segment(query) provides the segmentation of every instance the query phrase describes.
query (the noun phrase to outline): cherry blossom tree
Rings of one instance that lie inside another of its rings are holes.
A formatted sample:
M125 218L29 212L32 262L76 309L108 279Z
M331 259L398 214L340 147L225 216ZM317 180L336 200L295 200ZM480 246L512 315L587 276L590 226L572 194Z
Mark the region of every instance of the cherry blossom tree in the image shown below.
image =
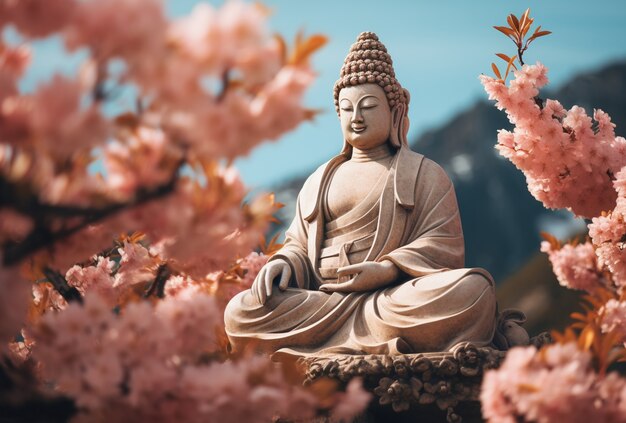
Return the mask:
M229 298L249 286L262 265L278 246L273 240L267 244L261 239L279 206L270 194L243 201L248 193L231 162L264 141L275 140L315 114L301 103L314 78L309 58L326 41L322 35L298 36L292 48L279 36L270 34L266 24L268 12L261 5L232 0L217 9L201 2L186 16L172 20L165 14L161 0L0 0L0 203L0 351L2 355L0 405L18 419L34 405L61 398L64 416L47 413L47 420L102 421L268 421L277 416L299 419L324 414L345 420L364 409L370 397L355 380L339 393L336 386L301 386L297 367L272 363L265 357L229 354L223 326L223 309ZM86 57L75 75L54 75L27 93L19 85L31 63L30 41L59 36L68 52L81 51ZM8 27L19 36L6 37ZM253 252L261 244L261 253Z
M528 10L519 17L511 14L507 19L508 26L494 27L516 43L517 53L511 56L498 54L506 63L505 73L492 63L495 77L482 75L480 79L490 99L496 101L496 107L505 111L514 127L514 131L499 130L497 150L525 174L530 193L548 208L570 210L574 215L588 219L589 238L586 242L573 241L564 245L547 233L540 249L548 255L559 283L569 288L584 291L585 314L577 313L571 315L576 321L562 333L553 333L556 343L538 350L533 347L517 348L510 351L502 367L485 375L481 397L485 418L492 422L551 422L555 421L584 422L593 421L626 422L626 379L610 369L614 363L626 359L626 254L623 249L626 235L626 139L615 134L615 127L608 114L597 108L590 117L579 105L567 110L556 100L539 98L539 90L548 83L547 69L543 64L527 65L523 63L523 54L534 39L551 33L538 27L534 32L529 32L533 22ZM506 80L512 70L514 77L507 86Z

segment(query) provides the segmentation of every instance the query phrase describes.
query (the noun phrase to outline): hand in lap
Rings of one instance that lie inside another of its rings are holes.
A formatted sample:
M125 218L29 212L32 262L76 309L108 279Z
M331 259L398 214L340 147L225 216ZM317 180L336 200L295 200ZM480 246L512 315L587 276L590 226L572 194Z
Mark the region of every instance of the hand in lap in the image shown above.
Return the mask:
M392 262L388 260L384 260L381 262L368 261L339 268L337 272L338 277L350 275L355 275L353 278L345 282L334 284L325 284L320 287L320 291L329 293L336 292L364 292L378 289L388 285L398 278L400 272L396 265Z

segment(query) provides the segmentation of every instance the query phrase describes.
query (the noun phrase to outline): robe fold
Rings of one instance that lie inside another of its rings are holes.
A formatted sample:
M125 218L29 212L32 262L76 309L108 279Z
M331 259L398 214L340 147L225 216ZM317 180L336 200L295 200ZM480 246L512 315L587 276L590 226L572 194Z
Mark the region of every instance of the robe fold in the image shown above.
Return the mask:
M306 181L297 199L296 215L286 234L285 246L269 259L284 259L292 269L291 285L285 292L275 288L265 304L261 305L248 289L230 300L225 312L226 332L235 351L252 342L259 349L281 355L307 356L337 353L360 354L394 354L448 350L460 342L470 341L478 345L487 345L493 340L496 322L496 304L494 283L488 272L479 268L464 268L464 243L459 213L453 185L440 165L402 146L397 152L387 173L363 200L345 215L330 219L325 198L333 172L347 158L341 154L318 168ZM337 267L360 262L390 260L401 270L402 278L390 286L371 292L345 293L325 293L318 290L321 284L339 282L335 275Z

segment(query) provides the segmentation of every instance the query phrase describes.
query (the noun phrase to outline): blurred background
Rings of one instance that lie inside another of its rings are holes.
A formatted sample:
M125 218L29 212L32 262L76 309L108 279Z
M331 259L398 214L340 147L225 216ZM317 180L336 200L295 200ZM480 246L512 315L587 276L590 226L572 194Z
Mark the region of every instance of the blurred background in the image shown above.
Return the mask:
M493 29L492 25L504 25L508 13L519 15L529 6L535 23L554 33L534 42L525 56L526 63L540 61L549 68L550 85L541 97L558 99L568 108L576 104L588 109L601 108L611 115L620 136L626 126L626 5L623 0L599 0L592 3L585 0L517 1L490 0L471 2L461 0L427 1L396 1L392 4L369 0L339 2L327 0L305 2L282 0L264 0L272 14L270 27L291 42L299 30L327 35L330 41L313 59L318 78L307 96L307 106L321 110L315 119L275 142L268 142L235 163L252 192L273 191L285 206L279 217L286 225L291 220L296 196L305 178L318 166L339 152L342 143L340 129L333 105L332 88L350 46L361 31L375 31L392 55L398 81L411 92L409 138L412 148L441 164L453 180L459 201L466 242L466 267L486 267L498 282L501 308L516 307L528 313L530 332L562 327L577 302L577 294L558 286L546 256L539 252L540 231L548 231L563 240L585 233L585 224L563 211L548 211L528 193L523 175L512 164L497 156L495 148L497 130L510 127L505 115L488 102L477 77L481 73L491 73L490 63L498 61L494 53L514 54L513 43ZM22 84L22 89L30 90L56 72L74 74L81 59L81 52L69 56L64 53L60 40L54 38L35 43L34 62ZM165 3L169 15L174 16L188 13L200 0L171 0ZM275 227L273 231L284 231L284 225Z

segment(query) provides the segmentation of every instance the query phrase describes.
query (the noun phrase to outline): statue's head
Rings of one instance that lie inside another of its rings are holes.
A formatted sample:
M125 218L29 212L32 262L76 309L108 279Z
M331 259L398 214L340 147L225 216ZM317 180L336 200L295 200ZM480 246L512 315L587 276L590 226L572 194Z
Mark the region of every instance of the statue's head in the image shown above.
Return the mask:
M335 107L340 118L342 130L346 144L343 152L347 153L352 146L364 149L375 147L386 142L397 148L406 144L406 134L408 130L408 113L409 93L402 88L396 79L392 64L392 60L385 47L374 33L364 31L352 46L341 70L340 79L335 83L334 90Z

